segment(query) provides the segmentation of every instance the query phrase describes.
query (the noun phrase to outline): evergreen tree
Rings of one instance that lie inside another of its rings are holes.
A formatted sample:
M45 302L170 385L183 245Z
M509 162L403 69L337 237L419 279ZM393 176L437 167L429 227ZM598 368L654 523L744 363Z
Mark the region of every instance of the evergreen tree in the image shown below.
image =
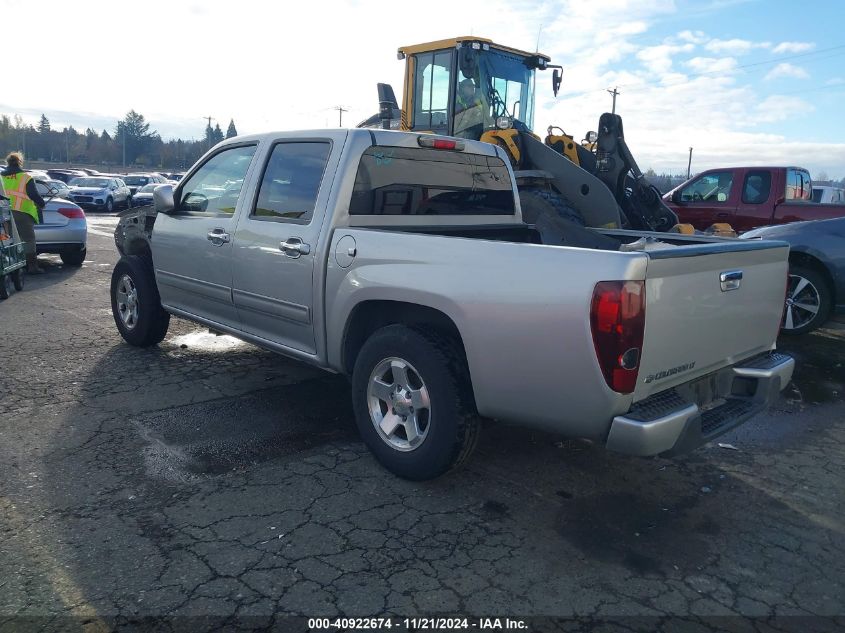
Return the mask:
M219 123L217 123L214 128L213 133L212 139L214 144L218 143L225 139L222 130L219 125Z
M42 113L37 129L40 134L45 134L50 132L51 128L49 120L46 116Z
M231 119L227 129L226 135L226 139L232 138L237 136L238 134L237 130L234 123L233 119Z

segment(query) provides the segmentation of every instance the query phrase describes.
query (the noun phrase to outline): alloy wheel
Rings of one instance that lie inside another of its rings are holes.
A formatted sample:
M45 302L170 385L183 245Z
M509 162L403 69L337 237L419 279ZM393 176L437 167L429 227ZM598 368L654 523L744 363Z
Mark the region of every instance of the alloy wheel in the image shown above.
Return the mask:
M400 451L412 451L421 445L428 434L431 418L431 405L428 390L419 372L408 362L400 358L393 357L385 359L378 363L370 376L367 392L367 401L371 420L380 438L391 447Z

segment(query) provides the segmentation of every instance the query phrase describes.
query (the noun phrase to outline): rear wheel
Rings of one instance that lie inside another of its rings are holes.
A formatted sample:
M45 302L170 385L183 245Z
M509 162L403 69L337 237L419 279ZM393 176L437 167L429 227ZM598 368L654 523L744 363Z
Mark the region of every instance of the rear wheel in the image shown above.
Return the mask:
M25 271L22 267L12 273L12 281L16 290L21 292L24 288L25 282Z
M10 275L3 275L0 279L0 300L4 300L8 298L11 294L12 290L12 280Z
M829 315L831 307L831 292L824 276L814 269L797 266L791 266L789 271L784 319L782 326L782 333L789 335L798 335L807 333L823 325Z
M77 267L81 266L85 259L87 254L87 248L83 248L76 251L64 251L60 253L60 258L65 265Z
M165 338L169 325L170 315L162 308L150 260L140 255L123 256L118 262L112 274L111 287L111 301L114 320L121 335L131 345L145 347L157 344Z
M457 349L457 344L434 333L412 329L403 325L390 325L379 330L367 340L356 359L352 380L353 402L357 425L364 441L382 465L396 475L413 480L428 480L436 477L461 464L475 448L481 423L474 411L465 361Z

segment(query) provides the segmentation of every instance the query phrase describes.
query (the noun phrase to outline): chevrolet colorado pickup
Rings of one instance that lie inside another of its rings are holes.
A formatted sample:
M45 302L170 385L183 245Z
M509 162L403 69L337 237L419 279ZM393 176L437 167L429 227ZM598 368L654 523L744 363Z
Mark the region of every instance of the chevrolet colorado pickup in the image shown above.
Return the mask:
M620 219L585 215L586 227L544 214L524 219L510 163L500 148L476 141L384 130L353 129L272 133L228 139L208 152L175 187L163 184L154 191L154 205L124 213L114 235L121 257L112 275L111 300L116 327L129 344L148 347L163 340L172 314L351 378L353 409L362 438L380 462L398 476L420 480L439 476L466 458L477 440L481 418L495 419L591 439L617 451L643 456L686 452L732 428L764 408L790 380L794 361L774 349L783 310L788 248L784 243L622 230Z
M664 202L677 214L680 221L691 224L697 229L705 230L715 223L728 223L739 233L763 226L783 224L792 222L845 217L845 204L819 204L813 201L813 187L808 170L796 167L739 167L708 170L687 181L664 195Z

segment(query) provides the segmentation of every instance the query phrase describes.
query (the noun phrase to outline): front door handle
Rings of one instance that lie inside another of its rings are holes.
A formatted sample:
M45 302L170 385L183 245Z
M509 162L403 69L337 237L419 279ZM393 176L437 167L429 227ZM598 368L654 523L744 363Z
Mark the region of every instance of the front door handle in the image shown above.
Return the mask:
M213 245L217 246L221 246L225 243L230 242L230 235L226 233L224 229L220 228L216 228L208 232L207 239L212 242Z
M280 243L280 250L287 256L293 258L298 258L302 255L306 255L310 253L310 246L302 241L301 238L296 237L292 237L287 240Z

